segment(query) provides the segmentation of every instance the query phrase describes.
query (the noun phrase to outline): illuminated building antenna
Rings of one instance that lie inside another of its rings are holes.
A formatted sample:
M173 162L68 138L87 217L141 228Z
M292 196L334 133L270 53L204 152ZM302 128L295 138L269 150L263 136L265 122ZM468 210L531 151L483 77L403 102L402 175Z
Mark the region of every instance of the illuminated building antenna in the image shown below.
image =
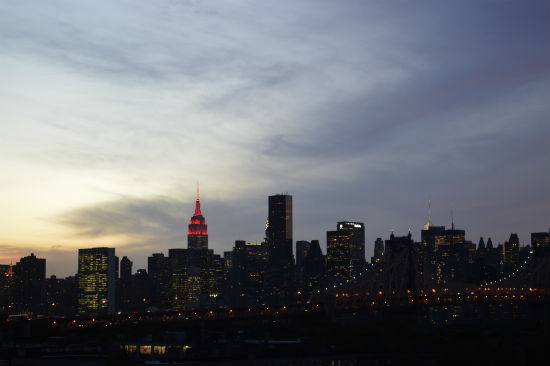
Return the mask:
M423 230L429 230L433 225L431 221L431 200L428 200L428 220L426 224L424 225Z

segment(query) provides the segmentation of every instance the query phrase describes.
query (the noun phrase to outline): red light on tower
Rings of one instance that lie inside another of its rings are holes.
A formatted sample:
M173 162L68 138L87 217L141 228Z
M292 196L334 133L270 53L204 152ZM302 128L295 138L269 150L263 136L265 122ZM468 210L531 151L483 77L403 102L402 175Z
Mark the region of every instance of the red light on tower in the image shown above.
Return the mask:
M208 237L206 220L205 219L201 212L200 204L199 189L197 184L197 192L196 205L194 214L191 219L188 228L188 248L199 249L204 248L208 248Z

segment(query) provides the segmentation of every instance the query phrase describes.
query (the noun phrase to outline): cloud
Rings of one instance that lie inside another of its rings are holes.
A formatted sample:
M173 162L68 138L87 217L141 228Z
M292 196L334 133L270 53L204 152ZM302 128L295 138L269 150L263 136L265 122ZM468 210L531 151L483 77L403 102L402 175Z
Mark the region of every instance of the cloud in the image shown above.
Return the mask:
M549 134L548 1L491 3L475 1L406 3L303 1L205 3L190 1L132 2L128 1L38 2L0 4L3 56L0 62L2 113L0 161L5 170L0 200L11 203L0 218L8 228L19 222L36 222L36 216L50 217L68 231L67 237L94 243L114 240L124 254L135 248L143 258L153 251L185 244L185 228L193 206L187 199L198 179L204 189L213 247L228 251L234 239L261 240L266 211L265 195L285 191L296 194L296 239L321 238L342 217L367 221L368 242L395 225L407 228L423 210L425 200L461 202L475 236L486 230L481 223L490 215L491 232L509 232L510 212L502 202L511 202L526 213L532 207L538 214L512 221L518 231L538 230L549 218L536 202L537 195L547 201L548 144L540 138ZM28 229L11 237L31 235ZM475 212L481 201L487 207Z

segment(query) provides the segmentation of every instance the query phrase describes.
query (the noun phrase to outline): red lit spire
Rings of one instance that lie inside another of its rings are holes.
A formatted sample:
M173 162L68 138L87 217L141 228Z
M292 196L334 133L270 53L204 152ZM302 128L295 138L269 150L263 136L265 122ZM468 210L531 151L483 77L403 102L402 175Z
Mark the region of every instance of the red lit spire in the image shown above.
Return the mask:
M206 221L201 212L200 205L199 186L197 182L197 194L195 211L190 221L188 235L198 235L207 236L207 226Z
M197 216L202 215L200 210L200 206L199 189L199 185L197 182L197 193L196 206L194 216Z

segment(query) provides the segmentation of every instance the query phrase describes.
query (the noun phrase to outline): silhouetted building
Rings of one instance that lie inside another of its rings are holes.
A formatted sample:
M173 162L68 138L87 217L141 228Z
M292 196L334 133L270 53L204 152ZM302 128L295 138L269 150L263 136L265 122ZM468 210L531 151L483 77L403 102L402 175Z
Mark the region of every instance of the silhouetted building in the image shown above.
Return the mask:
M536 256L541 256L549 253L550 247L550 232L537 232L535 233L531 233L531 248L534 252Z
M196 205L194 214L191 219L188 228L188 249L208 249L208 239L207 226L206 221L201 212L199 194L198 185L197 188L197 194Z
M188 260L188 250L184 249L169 249L169 257L171 272L171 298L172 308L185 310L187 302L188 274L189 261Z
M231 304L235 306L258 306L264 304L266 300L266 289L264 285L268 274L268 249L266 243L258 244L246 243L245 241L237 240L233 249L231 277L232 289Z
M327 268L329 280L337 281L343 279L348 279L362 271L365 267L365 231L363 223L355 222L338 222L336 231L327 231Z
M78 312L91 314L110 313L115 312L115 293L116 289L115 266L115 248L98 247L100 248L79 249L78 254Z
M303 260L304 284L302 291L304 299L308 299L315 290L319 288L321 284L325 281L326 271L326 261L321 251L320 245L318 240L312 240L307 254Z
M308 252L310 247L310 242L301 240L303 241L296 241L296 255L295 278L296 290L301 290L304 285L304 278L303 263L304 259Z
M132 263L127 256L123 256L123 257L120 261L120 280L124 283L122 284L127 283L131 280L132 274L132 267L133 263Z
M394 295L398 297L406 297L411 294L415 294L418 289L422 287L422 283L421 272L419 268L422 264L418 254L421 252L421 246L413 241L410 231L407 236L396 237L392 231L390 239L385 241L384 282L384 293Z
M210 303L210 298L212 287L212 283L217 279L210 279L214 271L218 279L222 277L221 261L214 261L213 251L208 249L169 249L169 257L171 268L171 302L173 307L179 309L194 309L208 307ZM218 269L211 269L217 264ZM215 290L218 294L217 286Z
M70 316L76 314L77 310L77 285L75 276L71 276L64 278L58 278L54 275L53 275L45 280L45 308L44 306L45 313L52 315L65 316Z
M374 255L371 259L371 263L374 265L375 264L382 263L384 259L384 243L382 239L383 238L378 238L375 240L374 247Z
M269 303L277 305L285 303L294 295L293 284L294 275L293 239L292 195L287 195L279 194L268 197L268 220L266 226L266 241L269 253L268 286Z
M503 249L503 259L505 265L509 266L510 269L516 266L519 262L520 245L519 238L517 233L511 233L510 237L508 241L504 242Z
M148 269L149 279L151 286L151 301L154 306L161 308L165 308L169 307L170 293L170 284L171 274L170 261L168 257L165 257L163 253L155 253L148 257Z
M0 314L5 313L10 313L14 311L13 304L13 300L12 291L14 278L13 273L13 267L10 263L10 265L0 265Z
M34 313L39 312L43 301L43 297L44 283L46 271L46 259L38 258L31 252L31 255L20 259L20 261L15 264L14 271L13 292L15 304L19 312L25 312Z

